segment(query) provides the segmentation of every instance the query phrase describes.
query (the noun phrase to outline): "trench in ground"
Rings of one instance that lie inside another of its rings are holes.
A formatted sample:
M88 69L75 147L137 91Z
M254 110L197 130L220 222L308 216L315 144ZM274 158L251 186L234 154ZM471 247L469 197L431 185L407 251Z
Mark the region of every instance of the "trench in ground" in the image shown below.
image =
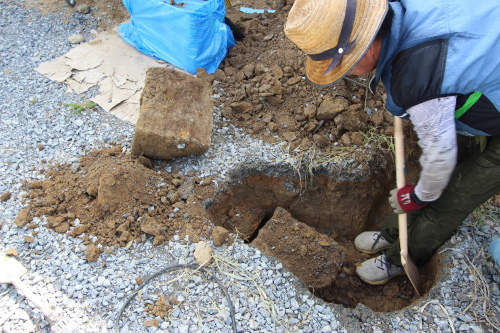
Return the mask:
M375 255L362 254L354 248L353 241L358 234L367 230L380 230L391 215L391 210L387 200L387 194L393 186L395 180L391 177L376 175L365 181L346 181L338 182L329 175L317 175L305 182L299 177L291 176L289 172L282 172L277 169L272 171L258 172L247 170L218 194L208 210L215 223L230 230L265 254L280 259L286 268L299 278L314 295L330 303L339 304L347 308L354 308L360 302L376 312L390 312L399 310L417 301L420 297L414 291L407 276L396 277L383 286L372 286L361 281L355 273L356 265ZM436 255L425 267L419 268L426 294L435 283L441 265Z

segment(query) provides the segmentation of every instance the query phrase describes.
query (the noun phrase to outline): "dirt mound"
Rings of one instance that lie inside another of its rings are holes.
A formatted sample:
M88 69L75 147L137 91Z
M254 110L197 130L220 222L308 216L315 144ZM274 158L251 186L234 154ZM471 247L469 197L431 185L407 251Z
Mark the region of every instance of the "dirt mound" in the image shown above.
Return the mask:
M151 167L151 162L145 158L133 159L122 151L121 146L94 152L88 156L82 157L78 165L59 165L47 172L46 180L32 183L28 185L31 190L26 198L32 216L47 216L47 226L60 233L66 233L82 238L85 244L94 244L97 248L130 246L133 241L142 242L148 234L154 238L153 244L160 244L174 235L179 235L183 239L187 234L194 243L201 237L210 237L210 226L203 221L203 201L210 196L213 189L204 185L210 182L194 176L188 177L173 173L168 173L162 169L156 171L147 167ZM18 227L26 224L30 220L26 217L18 220ZM95 251L89 251L88 260L96 261ZM31 224L30 228L37 227Z
M290 151L298 148L304 150L314 145L325 151L331 150L338 146L362 145L366 136L359 132L381 135L391 135L393 131L389 115L384 109L382 86L375 95L365 90L366 78L346 78L333 86L325 88L318 88L309 83L304 76L305 55L285 36L283 29L289 9L293 2L289 0L289 5L273 14L246 14L239 11L239 5L227 9L227 15L238 28L245 34L244 38L231 48L228 55L213 77L214 81L214 92L220 95L216 102L221 108L223 116L252 135L270 143L288 141Z

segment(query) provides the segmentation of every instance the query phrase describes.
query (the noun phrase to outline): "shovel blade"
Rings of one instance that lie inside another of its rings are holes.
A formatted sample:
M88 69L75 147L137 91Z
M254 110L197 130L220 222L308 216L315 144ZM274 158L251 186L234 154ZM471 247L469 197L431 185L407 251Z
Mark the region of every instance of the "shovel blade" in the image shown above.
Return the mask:
M421 284L420 275L417 267L413 261L410 256L406 255L406 256L401 255L401 259L403 266L404 269L410 281L418 295L421 296Z
M0 256L0 283L12 283L20 278L24 274L28 271L18 260L13 257L7 256Z
M408 249L407 223L407 214L398 214L399 224L399 237L401 250L400 254L401 262L406 273L415 290L420 297L421 294L421 281L419 272L417 267L409 254Z

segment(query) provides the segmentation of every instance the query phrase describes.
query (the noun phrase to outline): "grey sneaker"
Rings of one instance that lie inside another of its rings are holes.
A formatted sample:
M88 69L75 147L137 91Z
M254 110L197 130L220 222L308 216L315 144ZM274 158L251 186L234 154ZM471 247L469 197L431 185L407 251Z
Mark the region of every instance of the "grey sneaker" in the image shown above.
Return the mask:
M359 277L365 282L369 284L376 285L381 285L387 283L391 278L405 274L403 267L395 265L387 255L383 254L379 256L365 261L361 265L356 268L356 272Z
M355 238L354 243L355 247L360 251L366 253L372 254L392 247L392 244L385 240L382 236L381 232L371 231L367 231L360 234Z

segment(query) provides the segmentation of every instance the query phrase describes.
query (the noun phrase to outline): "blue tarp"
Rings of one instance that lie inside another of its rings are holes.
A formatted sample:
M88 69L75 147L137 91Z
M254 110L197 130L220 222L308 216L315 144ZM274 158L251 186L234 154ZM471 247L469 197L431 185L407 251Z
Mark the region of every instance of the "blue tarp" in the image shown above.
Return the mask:
M122 24L119 29L119 33L123 39L147 55L160 59L194 74L198 68L203 67L209 75L214 73L226 55L229 48L236 44L231 30L224 22L226 10L224 0L176 0L173 5L169 0L122 0L131 16L130 23Z

